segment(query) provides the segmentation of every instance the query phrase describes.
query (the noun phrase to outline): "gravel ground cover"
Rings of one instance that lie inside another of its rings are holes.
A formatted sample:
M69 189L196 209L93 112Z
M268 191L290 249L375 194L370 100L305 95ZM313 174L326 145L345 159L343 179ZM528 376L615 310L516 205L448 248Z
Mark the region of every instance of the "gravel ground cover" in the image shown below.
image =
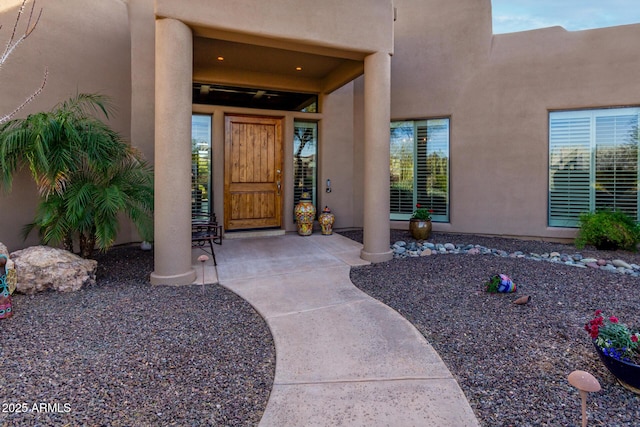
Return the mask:
M640 397L620 387L599 360L583 326L597 309L603 309L607 315L615 315L628 325L640 325L640 279L626 275L545 262L488 255L461 255L448 254L404 259L351 269L351 279L356 286L396 310L416 326L443 359L460 385L483 426L580 426L580 401L578 392L566 382L568 374L575 369L590 371L600 382L602 391L588 395L589 426L640 426ZM503 250L542 253L555 251L566 254L580 253L586 257L623 260L640 265L640 254L620 251L599 251L589 247L581 251L570 245L544 242L465 235L434 233L429 240L434 243L475 244ZM483 285L493 274L506 273L518 285L516 294L487 294ZM407 231L392 230L390 245L400 240L410 243L413 239ZM531 303L521 306L511 302L522 295L532 295ZM362 231L340 232L353 240L362 242Z
M0 322L2 337L0 345L0 422L3 426L257 426L266 406L275 373L275 348L267 325L251 306L233 293L219 286L186 286L182 287L150 286L148 279L153 267L153 254L131 246L122 246L98 256L97 284L74 293L49 292L33 296L13 295L14 317Z

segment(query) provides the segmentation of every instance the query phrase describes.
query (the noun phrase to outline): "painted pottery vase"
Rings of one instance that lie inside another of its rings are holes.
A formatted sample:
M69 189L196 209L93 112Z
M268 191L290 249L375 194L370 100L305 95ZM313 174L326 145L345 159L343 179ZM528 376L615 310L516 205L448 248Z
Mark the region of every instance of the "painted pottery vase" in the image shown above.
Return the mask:
M298 235L307 236L312 234L313 228L313 223L315 218L316 210L314 206L309 192L303 190L299 202L295 207L294 211L295 215Z
M410 232L413 238L417 240L425 240L429 238L432 230L432 224L431 220L424 220L416 218L410 218L409 228Z
M10 318L13 314L12 305L11 294L15 288L15 270L6 268L9 261L7 255L0 255L0 319Z
M595 341L593 343L600 359L608 370L616 379L620 385L636 394L640 395L640 365L620 360L605 354Z
M326 205L322 212L319 216L318 221L321 227L321 231L322 235L331 235L333 232L333 225L335 221L335 216Z

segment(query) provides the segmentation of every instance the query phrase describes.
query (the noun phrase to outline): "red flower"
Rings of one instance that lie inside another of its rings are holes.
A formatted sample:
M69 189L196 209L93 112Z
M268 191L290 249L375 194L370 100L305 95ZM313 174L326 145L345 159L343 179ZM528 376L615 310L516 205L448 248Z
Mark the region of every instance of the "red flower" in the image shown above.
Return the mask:
M421 206L420 202L419 204L418 202L416 205L416 208L420 208Z
M631 337L631 341L634 342L638 342L638 336L636 335L632 335Z
M597 317L601 315L602 314L602 310L596 310L595 315Z
M611 323L618 323L618 318L614 316L611 316L609 319Z

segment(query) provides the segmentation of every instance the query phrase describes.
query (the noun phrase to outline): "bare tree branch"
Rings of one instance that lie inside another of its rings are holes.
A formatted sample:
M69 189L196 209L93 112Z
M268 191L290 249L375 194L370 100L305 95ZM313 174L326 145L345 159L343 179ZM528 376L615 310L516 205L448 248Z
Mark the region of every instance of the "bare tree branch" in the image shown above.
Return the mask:
M4 123L12 118L21 110L28 104L36 98L43 90L46 84L48 75L48 70L46 67L45 70L43 81L40 87L20 105L10 113L4 116L0 117L0 124Z
M34 1L31 7L27 24L25 31L17 40L15 39L18 27L23 13L24 13L28 0L23 0L23 1L17 15L11 36L8 41L4 52L0 58L0 65L1 67L14 50L20 44L32 34L38 23L42 14L42 10L41 8L34 23L33 18L36 2Z
M40 8L34 20L34 14L36 5L36 1L34 0L29 11L29 17L23 34L16 39L21 19L27 7L28 0L23 0L16 17L11 35L7 43L4 51L0 57L0 69L3 65L18 46L32 34L39 22L43 10ZM45 67L44 77L41 86L21 104L10 113L0 117L0 124L9 120L14 116L41 93L46 85L49 70ZM0 29L2 29L1 24Z

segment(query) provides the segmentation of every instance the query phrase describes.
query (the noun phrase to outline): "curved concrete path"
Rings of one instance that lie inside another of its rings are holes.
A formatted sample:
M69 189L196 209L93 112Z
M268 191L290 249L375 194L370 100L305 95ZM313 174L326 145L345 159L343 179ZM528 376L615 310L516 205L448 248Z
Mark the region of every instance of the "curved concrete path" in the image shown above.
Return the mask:
M368 264L359 258L361 245L339 235L325 236L316 234L306 237L291 235L261 238L225 240L223 245L215 247L218 264L217 272L220 284L232 290L251 303L265 319L273 334L276 350L276 370L273 388L260 426L446 426L462 427L479 425L462 391L438 355L416 329L395 311L357 289L349 279L350 266ZM207 267L206 275L214 273L212 267Z

